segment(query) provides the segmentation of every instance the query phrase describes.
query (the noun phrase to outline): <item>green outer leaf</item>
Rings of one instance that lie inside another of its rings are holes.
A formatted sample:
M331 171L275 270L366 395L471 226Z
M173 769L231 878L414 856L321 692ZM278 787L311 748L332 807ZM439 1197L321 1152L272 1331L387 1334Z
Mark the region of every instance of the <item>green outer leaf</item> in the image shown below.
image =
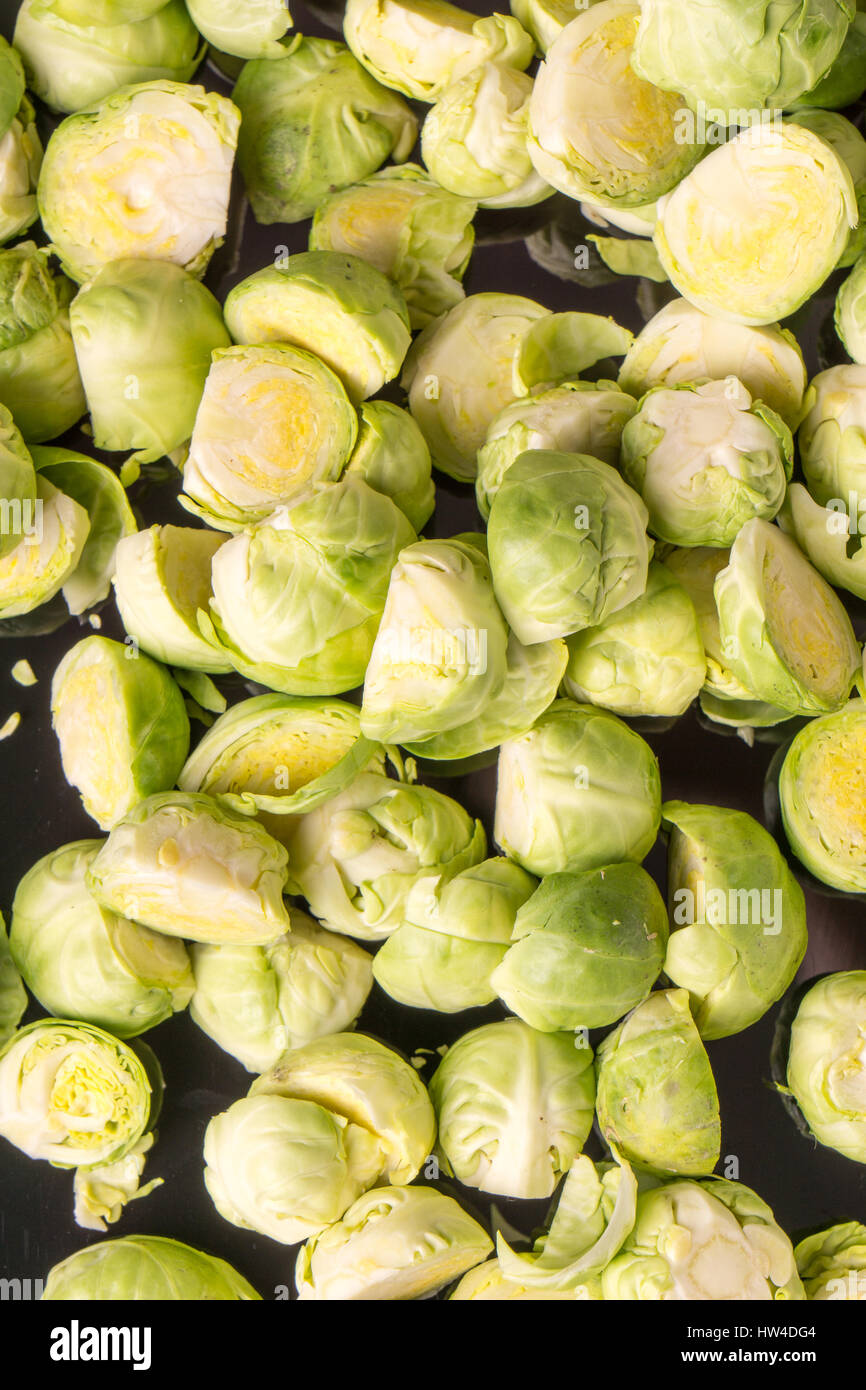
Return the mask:
M639 276L657 283L667 283L669 278L660 260L657 250L653 244L644 240L602 236L590 233L586 240L595 244L604 263L617 274L623 276Z

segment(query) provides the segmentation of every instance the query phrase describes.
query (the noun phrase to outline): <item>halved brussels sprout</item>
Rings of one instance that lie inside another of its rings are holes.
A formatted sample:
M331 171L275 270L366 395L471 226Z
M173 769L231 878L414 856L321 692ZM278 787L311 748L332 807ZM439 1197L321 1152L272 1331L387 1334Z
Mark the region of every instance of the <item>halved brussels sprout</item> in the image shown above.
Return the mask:
M791 429L798 427L808 378L801 350L793 334L773 323L760 327L731 323L704 312L680 297L664 306L645 326L626 353L618 379L621 389L639 398L654 387L710 380L721 381L733 376L743 383L755 401L761 401L780 416Z
M845 589L860 598L866 599L866 551L863 547L861 535L853 545L850 537L851 523L859 521L859 515L852 519L844 510L820 506L801 483L789 484L785 501L777 519L783 530L791 536L820 574L835 587ZM837 505L844 504L844 499L838 498Z
M282 895L287 881L287 853L257 822L231 812L208 795L170 792L146 798L112 828L110 835L88 869L87 885L100 906L169 935L218 944L267 944L292 929Z
M520 456L508 470L492 503L487 534L495 594L507 621L519 639L528 644L566 635L597 624L644 593L652 544L646 535L647 508L614 468L588 455L532 450Z
M33 458L39 474L55 484L88 512L90 528L75 570L63 585L63 594L71 614L79 615L109 595L120 541L136 533L137 524L124 488L117 475L105 465L67 448L51 446L33 446Z
M288 344L274 343L264 346L225 347L215 352L208 365L183 473L184 504L218 529L232 531L268 517L276 507L290 502L319 484L337 481L354 447L358 428L357 415L338 376L314 354Z
M392 571L385 607L366 671L360 723L365 736L388 743L418 742L458 727L476 718L505 684L507 629L495 601L487 557L474 544L460 539L421 541L402 550Z
M643 861L656 840L661 816L661 796L658 763L647 742L611 713L565 699L556 701L524 736L503 742L500 752L493 838L508 855L534 874L581 871L624 860Z
M20 976L11 954L6 928L0 913L0 1047L14 1033L27 1007L28 999Z
M451 876L484 860L487 841L480 821L473 820L456 801L429 787L396 783L377 773L363 772L336 797L294 821L286 837L290 852L292 885L307 898L311 911L328 928L360 939L377 940L388 936L404 921L406 898L416 881L442 872Z
M663 968L673 984L688 990L692 1012L701 1036L707 1040L729 1036L758 1021L791 984L808 945L804 895L771 835L747 813L722 806L703 806L674 801L663 804L663 827L669 832L668 889L672 931Z
M300 1301L406 1301L436 1292L486 1258L494 1247L485 1230L450 1197L429 1187L383 1187L367 1193L351 1206L340 1221L306 1243L299 1253L296 1268L296 1282Z
M20 508L16 508L16 499L0 498L0 618L4 619L31 612L52 598L71 581L81 560L89 533L90 523L85 509L43 477L36 475L36 502L26 499ZM8 537L13 540L13 549L3 554L3 541ZM0 456L0 473L4 467Z
M866 814L863 802L862 781L866 742L866 701L852 699L839 711L810 721L796 734L786 754L779 776L780 807L785 830L793 852L820 881L847 892L866 892Z
M838 112L807 108L797 110L793 120L795 124L810 130L825 140L839 156L848 168L854 184L859 218L859 224L852 230L839 262L840 267L852 266L866 248L866 141L855 125Z
M69 309L73 340L97 447L108 450L136 449L138 462L150 462L176 449L191 437L214 349L228 349L230 340L217 299L189 273L169 260L125 259L107 263L79 291Z
M231 539L213 556L211 621L200 611L201 628L240 672L274 689L297 695L337 694L361 685L385 604L390 573L400 551L416 539L408 520L392 501L353 476L274 512L266 521Z
M678 291L700 309L723 320L749 325L769 325L792 314L817 290L837 264L859 219L853 179L846 165L821 137L794 123L751 126L711 153L659 202L659 220L653 237L664 269ZM798 230L793 242L787 232L791 226Z
M236 343L291 343L319 356L342 380L353 400L359 402L374 394L398 373L410 343L408 310L401 291L379 269L358 257L331 251L314 250L291 255L285 265L268 266L241 281L229 292L224 307L226 323Z
M384 84L418 100L434 102L447 87L488 60L495 59L519 69L527 68L534 54L533 41L514 17L495 13L481 18L443 0L348 0L342 25L346 41L359 61Z
M718 1094L710 1062L690 1012L688 992L681 988L652 993L599 1045L596 1061L598 1091L596 1103L600 1129L606 1141L638 1168L658 1174L702 1175L711 1173L719 1159L721 1138Z
M540 176L567 196L602 206L638 207L652 202L680 182L705 152L699 139L684 140L679 129L683 100L675 91L669 94L639 76L630 64L641 15L640 5L619 0L603 0L572 18L552 43L536 77L529 108L529 154Z
M248 59L277 59L285 56L286 46L280 42L287 34L292 24L288 0L189 0L187 7L192 20L201 35L220 52Z
M358 475L374 490L389 496L407 517L415 531L419 534L433 512L435 505L435 489L432 481L430 453L420 429L408 411L385 400L362 402L360 409L360 428L356 445L345 470L346 475Z
M48 252L27 241L0 252L0 396L13 417L24 439L32 443L54 438L75 424L87 409L70 331L68 304L74 289L64 276L52 274L48 266Z
M49 492L42 500L42 506L37 506L37 480L32 457L10 412L4 405L0 405L0 559L6 559L25 540L29 541L32 550L40 528L40 515ZM2 571L6 568L5 563L0 569L0 586L2 586Z
M390 156L396 162L407 160L416 141L417 120L404 100L372 78L344 44L334 40L296 35L286 45L283 57L245 63L232 94L243 119L237 159L256 220L264 225L299 222L312 215L325 196L369 176Z
M232 665L199 631L196 615L199 609L207 611L211 596L211 562L226 536L209 530L156 525L122 540L116 549L114 584L117 606L127 633L145 651L166 664L216 673L232 670Z
M36 129L34 109L25 94L25 80L22 62L18 52L0 35L0 244L6 242L30 226L37 218L36 186L43 157L42 146Z
M797 1265L808 1299L818 1301L829 1300L866 1301L866 1226L856 1221L838 1224L800 1241L795 1250Z
M144 1065L132 1047L89 1023L44 1018L16 1031L0 1050L0 1134L29 1157L46 1160L58 1168L91 1168L116 1162L130 1153L144 1137L151 1117L152 1084Z
M835 308L835 322L838 335L846 350L855 363L866 364L866 253L856 263L853 269L838 291Z
M813 715L835 711L847 701L862 655L847 613L834 591L809 563L793 541L777 527L758 519L746 522L732 546L728 566L717 575L714 588L722 647L732 672L757 699L797 714Z
M389 996L406 1005L449 1013L490 1003L497 997L489 978L509 947L517 911L537 887L535 879L507 858L492 858L452 876L441 874L417 879L405 900L402 923L376 953L372 975Z
M417 164L389 166L350 186L324 197L315 212L309 238L309 248L354 255L370 263L396 283L406 300L412 329L421 328L465 297L461 282L469 261L474 239L472 223L476 208L471 191L458 189L449 192Z
M137 1235L91 1244L52 1267L46 1279L42 1295L42 1301L262 1301L255 1290L235 1269L224 1261L178 1241L154 1235Z
M601 1275L605 1300L771 1301L803 1300L805 1296L797 1271L791 1241L777 1224L768 1205L744 1184L716 1178L701 1182L686 1180L666 1183L643 1191L638 1198L636 1222L621 1251Z
M195 1023L225 1051L238 1059L248 1071L262 1073L275 1066L286 1049L302 1047L315 1039L348 1029L360 1014L373 983L371 955L344 936L325 931L303 913L291 911L291 931L268 946L194 944L191 950L195 984L189 1012Z
M134 1037L188 1006L195 984L184 944L100 908L86 887L86 871L103 842L89 839L65 845L39 860L18 883L12 910L10 941L13 959L31 991L49 1014L95 1024L122 1038Z
M43 226L67 273L77 282L88 280L109 262L131 257L168 260L200 276L224 237L233 161L240 117L236 107L223 96L203 88L170 81L156 81L124 87L63 120L49 139L39 180L38 199ZM160 334L157 355L165 349L166 337Z
M407 357L401 381L409 396L409 407L428 444L436 467L460 481L473 481L476 473L476 454L494 417L522 392L514 383L514 366L521 341L532 323L551 314L539 303L517 295L485 292L471 295L427 327L416 340Z
M14 43L23 58L30 88L55 112L72 113L107 96L124 86L159 79L188 82L202 56L204 47L182 0L167 0L156 13L136 22L101 25L89 20L77 25L62 18L51 0L22 0L15 24Z
M863 1041L866 1028L866 970L851 970L828 975L819 980L803 998L791 1028L786 1082L816 1140L858 1163L866 1163L866 1059Z
M491 423L477 457L476 498L482 517L488 519L493 499L512 463L524 452L538 450L587 454L613 466L617 466L623 427L637 409L635 400L612 382L567 381L550 389L514 401L502 409Z
M164 667L131 646L94 634L74 645L59 663L52 680L51 699L52 724L59 741L62 764L67 780L78 789L85 809L103 830L113 826L145 797L173 786L189 751L189 721L180 690Z
M429 1085L437 1116L439 1134L437 1147L447 1170L466 1186L501 1195L526 1199L548 1197L581 1151L592 1124L594 1081L591 1048L576 1046L574 1037L566 1033L541 1033L518 1019L508 1019L471 1030L448 1048Z
M641 19L632 65L645 79L666 90L681 91L692 109L711 108L707 119L725 125L745 125L760 109L781 110L791 105L825 74L842 49L854 8L852 0L751 0L746 8L737 0L680 0L675 6L668 0L641 0Z
M717 699L747 701L753 699L752 693L737 678L729 668L727 652L723 647L719 626L719 618L714 595L714 586L717 575L729 565L730 550L708 547L683 547L666 550L660 562L670 570L688 594L695 609L707 664L704 691Z
M866 365L842 364L819 373L811 380L805 403L806 412L798 433L800 457L806 484L814 500L823 506L831 503L846 510L861 511L860 499L866 497Z
M581 873L549 873L517 914L511 945L490 981L503 1003L532 1027L546 1032L605 1027L617 1021L648 996L661 971L668 937L668 921L663 901L652 878L635 863L619 863Z
M597 705L627 716L681 716L696 697L705 681L707 664L696 611L687 591L664 565L651 560L645 593L598 624L568 637L569 658L564 679L564 691L578 701Z
M651 388L622 433L621 473L643 500L649 512L649 530L660 539L679 546L730 546L746 521L756 516L771 520L781 505L793 466L793 440L785 422L761 402L754 402L747 388L734 376L723 381Z
M435 179L445 188L478 201L483 207L506 208L530 206L550 197L555 190L534 170L528 148L529 98L534 85L531 77L500 62L488 61L477 67L444 90L425 118L421 136L422 158Z

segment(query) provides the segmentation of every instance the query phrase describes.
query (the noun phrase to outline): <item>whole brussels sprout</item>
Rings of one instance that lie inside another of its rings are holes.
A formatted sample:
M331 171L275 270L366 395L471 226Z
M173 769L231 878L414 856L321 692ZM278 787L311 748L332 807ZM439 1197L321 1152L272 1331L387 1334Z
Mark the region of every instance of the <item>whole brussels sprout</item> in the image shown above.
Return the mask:
M255 1290L235 1269L224 1261L177 1241L160 1236L140 1235L99 1242L79 1251L52 1267L46 1279L42 1297L43 1301L261 1301Z
M70 329L68 304L74 288L63 276L53 274L48 266L48 253L28 240L0 253L0 395L26 441L36 443L56 437L75 424L85 412L86 405Z
M818 1301L831 1300L866 1301L866 1228L860 1222L853 1221L833 1226L801 1241L794 1249L797 1265L808 1299Z
M420 429L408 411L385 400L364 401L360 408L360 425L357 442L345 471L346 475L358 475L374 490L389 496L407 517L415 531L419 534L432 515L435 505L435 489L432 481L430 453Z
M866 1021L866 970L853 970L827 975L812 986L802 1000L791 1027L787 1072L787 1085L816 1140L856 1162L866 1163L866 1068L863 1051L863 1038Z
M866 892L866 844L863 833L861 780L866 737L866 702L856 698L835 713L811 720L796 734L784 758L779 777L779 797L783 823L791 848L804 865L821 881L846 892Z

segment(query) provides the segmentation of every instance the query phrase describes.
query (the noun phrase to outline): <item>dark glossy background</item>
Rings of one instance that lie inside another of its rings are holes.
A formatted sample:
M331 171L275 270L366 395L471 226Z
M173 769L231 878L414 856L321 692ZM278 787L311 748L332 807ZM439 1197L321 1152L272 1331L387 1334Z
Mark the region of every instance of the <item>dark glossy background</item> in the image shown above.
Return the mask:
M152 1232L181 1239L230 1260L267 1298L292 1281L295 1250L231 1226L217 1214L202 1184L202 1140L208 1120L246 1092L252 1078L181 1014L145 1035L165 1070L166 1092L157 1141L144 1175L166 1179L152 1195L131 1205L109 1235ZM779 1006L743 1034L707 1045L722 1102L722 1171L757 1189L792 1237L846 1218L866 1221L866 1169L800 1135L773 1087L769 1057ZM7 916L17 881L36 859L63 843L96 833L63 775L49 714L49 680L64 651L93 629L53 605L35 614L32 627L55 626L52 632L9 637L0 644L0 723L15 709L24 716L16 735L0 745L0 907ZM573 269L574 251L594 228L582 221L577 205L559 196L535 209L478 216L476 249L464 284L468 293L497 288L534 297L552 308L589 310L613 316L636 332L673 293L670 287L609 275L591 248L590 270ZM637 723L659 757L664 797L736 806L764 820L765 777L780 736L769 730L750 748L737 735L702 725L695 710L662 730ZM96 1238L73 1224L72 1173L29 1159L0 1139L0 1277L43 1278L53 1264ZM822 972L866 967L866 900L824 891L793 861L807 896L810 945L796 985ZM308 225L258 227L237 183L232 198L229 233L205 280L221 300L236 281L272 260L278 249L305 250ZM398 1007L376 985L358 1025L408 1053L438 1046L505 1012L497 1006L450 1016ZM806 352L810 373L845 358L831 323L837 274L814 300L788 322ZM156 468L129 493L143 526L155 521L192 524L176 501L177 479L170 467ZM427 534L444 536L479 527L473 492L437 477L437 508ZM448 779L423 776L483 819L492 841L495 763L469 776ZM298 30L333 37L339 34L341 6L303 6L291 3ZM547 1203L496 1202L505 1218L525 1234L541 1222ZM8 672L20 657L28 658L40 682L30 690L17 687ZM446 1185L483 1220L491 1201L482 1194ZM233 676L217 680L232 702L257 689ZM123 637L112 599L102 606L103 633ZM665 853L660 841L646 865L664 887ZM0 0L0 29L11 38L17 4ZM231 87L206 63L195 79L227 93ZM866 636L866 607L850 600L859 638ZM87 437L74 430L66 439L75 449L95 453ZM595 1158L603 1153L595 1133L588 1147ZM42 112L43 135L54 124ZM43 1012L32 1004L26 1022ZM97 455L119 467L119 456Z

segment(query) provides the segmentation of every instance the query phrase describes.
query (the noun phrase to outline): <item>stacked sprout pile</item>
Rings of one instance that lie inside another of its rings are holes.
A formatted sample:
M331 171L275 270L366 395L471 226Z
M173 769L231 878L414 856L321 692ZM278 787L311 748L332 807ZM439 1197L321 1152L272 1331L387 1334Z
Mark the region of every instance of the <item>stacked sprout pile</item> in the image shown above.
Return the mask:
M866 8L848 0L512 0L513 13L478 15L439 0L347 0L339 38L298 33L282 0L23 0L0 65L0 621L34 634L77 616L50 684L50 720L89 833L24 866L0 940L0 1136L29 1156L71 1170L78 1226L121 1235L70 1254L49 1273L46 1299L258 1299L241 1273L171 1233L132 1234L158 1177L162 1068L143 1035L180 1011L253 1077L208 1124L196 1163L214 1218L285 1248L300 1300L421 1298L598 1300L866 1298L866 1230L853 1211L794 1246L761 1196L720 1168L723 1116L707 1044L750 1029L790 990L808 947L804 882L866 894L866 683L851 601L866 598L866 223L866 141L854 121L866 82ZM815 1141L866 1164L866 962L815 982L798 1002L781 1087ZM544 206L588 228L599 275L638 275L648 320L638 336L571 293L557 311L507 285L466 292L475 232L522 224L536 262L554 265ZM703 724L743 736L780 729L779 839L742 808L662 798L663 771L649 741L698 702ZM796 333L781 326L840 268L834 358L810 380ZM431 783L498 763L492 825ZM476 1206L482 1194L513 1203L554 1200L533 1242ZM419 1020L477 1010L446 1050L403 1054ZM241 183L252 222L275 227L274 257L252 267L240 234ZM662 833L667 843L667 898L643 864ZM384 1040L364 1025L369 997L401 1024ZM169 500L149 527L138 509L155 477Z

